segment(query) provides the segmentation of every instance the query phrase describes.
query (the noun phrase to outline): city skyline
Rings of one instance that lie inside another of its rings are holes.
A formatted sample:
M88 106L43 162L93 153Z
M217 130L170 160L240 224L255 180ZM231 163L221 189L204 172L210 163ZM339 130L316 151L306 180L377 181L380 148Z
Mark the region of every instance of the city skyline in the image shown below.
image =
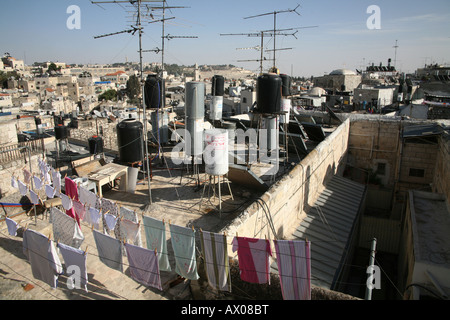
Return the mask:
M260 45L260 38L244 36L222 36L221 34L252 33L273 29L273 12L297 8L299 14L286 12L277 13L277 29L299 28L295 38L289 35L277 37L277 49L290 49L277 51L277 66L281 72L299 76L319 76L341 68L356 70L372 64L386 64L389 58L398 70L409 73L429 63L447 64L450 56L450 4L447 0L415 1L365 1L348 0L340 2L332 1L295 1L288 0L275 3L267 1L240 1L170 0L168 6L181 6L185 8L167 10L166 18L174 18L166 22L165 35L196 37L187 39L173 39L165 42L165 63L184 65L205 65L230 64L259 72L259 62L239 62L239 60L256 60L260 58L260 52L252 48ZM127 11L132 8L130 4L93 4L88 0L38 1L21 0L17 1L3 0L1 18L6 30L3 36L1 49L29 65L35 62L51 61L72 64L107 64L139 61L138 36L127 33L96 39L94 37L130 29L134 19ZM161 23L149 23L144 19L143 50L161 48ZM68 8L74 5L80 9L79 28L69 29L68 24L74 15ZM161 53L148 52L143 55L144 63L161 62ZM266 70L272 66L272 52L268 51L263 56L268 60L263 63ZM265 37L264 50L273 50L273 38ZM161 9L152 12L156 20L161 18ZM379 8L379 13L368 10L372 6ZM243 18L268 13L269 14L249 19ZM380 24L371 28L370 22Z

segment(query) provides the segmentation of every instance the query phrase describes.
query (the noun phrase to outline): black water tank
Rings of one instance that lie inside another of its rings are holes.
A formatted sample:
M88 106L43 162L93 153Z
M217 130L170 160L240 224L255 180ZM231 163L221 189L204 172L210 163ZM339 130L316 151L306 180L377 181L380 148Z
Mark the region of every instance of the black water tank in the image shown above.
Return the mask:
M145 101L147 108L157 109L157 108L161 107L162 103L161 102L161 93L164 87L164 80L161 78L155 75L149 75L146 80L144 85Z
M94 155L96 154L103 153L103 146L104 148L103 140L101 137L97 136L92 136L92 137L88 139L89 147L90 154Z
M276 74L264 74L259 76L257 80L257 112L265 114L272 114L281 113L282 84L282 80L280 76Z
M78 127L78 119L74 118L73 117L70 123L70 127L76 129L78 129L79 125Z
M55 134L57 140L67 139L69 136L69 131L68 127L60 124L54 128Z
M119 158L121 162L126 163L132 163L139 162L143 160L143 155L142 151L143 147L143 124L135 119L127 119L120 122L117 126L117 136L119 152Z
M62 117L60 116L53 115L55 116L53 116L54 120L54 123L55 127L59 125L64 125L64 122Z
M280 76L282 80L282 96L285 97L291 96L291 77L285 74L281 74Z
M214 75L212 78L212 96L223 96L224 94L224 85L225 81L223 76L219 75Z

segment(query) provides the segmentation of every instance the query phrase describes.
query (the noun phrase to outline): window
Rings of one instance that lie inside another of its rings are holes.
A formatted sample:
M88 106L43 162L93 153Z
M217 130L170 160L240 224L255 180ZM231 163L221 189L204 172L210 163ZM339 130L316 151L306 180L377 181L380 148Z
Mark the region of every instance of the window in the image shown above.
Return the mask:
M409 172L409 176L412 177L417 177L422 178L424 177L424 173L425 173L424 169L422 169L410 168Z
M381 175L385 175L386 173L386 163L378 163L377 166L377 174Z

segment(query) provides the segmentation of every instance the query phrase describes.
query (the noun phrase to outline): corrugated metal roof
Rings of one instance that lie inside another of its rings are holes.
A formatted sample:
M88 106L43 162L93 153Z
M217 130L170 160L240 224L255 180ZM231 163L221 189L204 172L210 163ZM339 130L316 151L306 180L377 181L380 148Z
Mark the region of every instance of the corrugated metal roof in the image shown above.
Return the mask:
M365 186L355 182L338 176L334 176L323 191L294 234L297 239L308 239L311 243L311 284L329 289L333 289L335 277L339 274L341 267L341 261L346 252L346 247L352 233L354 224L364 198L365 190Z

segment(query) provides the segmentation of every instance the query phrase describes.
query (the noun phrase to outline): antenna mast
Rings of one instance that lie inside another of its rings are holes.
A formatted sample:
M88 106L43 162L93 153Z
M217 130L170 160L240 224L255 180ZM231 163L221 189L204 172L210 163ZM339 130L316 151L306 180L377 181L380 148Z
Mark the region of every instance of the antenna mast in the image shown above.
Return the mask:
M281 13L290 13L294 12L298 15L301 15L296 11L300 5L296 5L298 6L294 9L290 9L279 11L270 12L252 16L246 17L243 19L249 19L263 16L272 15L274 16L274 20L273 35L274 40L273 59L273 69L276 69L276 42L277 29L276 28L277 19L277 15Z
M397 49L399 48L398 44L398 40L396 40L395 46L392 48L395 48L395 54L394 63L394 67L396 70L397 55Z
M132 28L134 30L126 30L121 32L100 36L95 38L103 37L128 32L134 34L139 30L139 44L140 66L140 79L142 94L143 118L144 126L144 130L143 139L145 148L144 157L146 167L145 171L147 172L147 177L149 193L149 203L152 204L151 187L150 179L149 158L148 152L147 133L147 114L146 110L145 99L143 70L142 45L142 34L141 7L142 3L147 2L161 2L166 0L133 0L129 1L107 1L99 2L91 1L92 4L109 3L113 3L117 4L124 3L130 3L134 6L137 3L137 26Z

